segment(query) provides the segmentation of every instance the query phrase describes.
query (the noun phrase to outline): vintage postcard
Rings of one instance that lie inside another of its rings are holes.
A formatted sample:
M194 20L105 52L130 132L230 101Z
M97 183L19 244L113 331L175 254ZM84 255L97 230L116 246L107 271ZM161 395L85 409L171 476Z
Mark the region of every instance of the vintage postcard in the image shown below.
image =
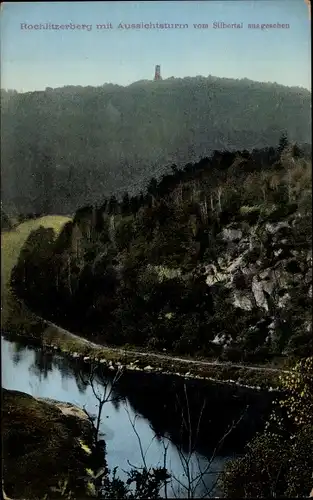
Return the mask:
M307 0L181 0L175 1L150 1L2 2L1 7L1 326L3 425L3 497L8 499L159 498L303 498L313 494L312 181L311 70L311 2Z

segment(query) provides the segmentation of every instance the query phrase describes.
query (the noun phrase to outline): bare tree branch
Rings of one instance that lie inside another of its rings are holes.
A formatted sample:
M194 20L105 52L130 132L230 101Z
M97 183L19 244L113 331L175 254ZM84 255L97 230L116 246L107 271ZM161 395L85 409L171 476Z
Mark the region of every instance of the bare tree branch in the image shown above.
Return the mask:
M181 447L174 443L171 437L167 438L175 445L187 482L185 485L180 478L172 474L172 479L176 481L183 489L188 498L193 498L198 495L198 489L201 483L205 491L201 498L209 498L219 479L218 476L210 487L207 486L204 479L208 474L216 474L216 470L215 472L210 471L212 464L215 459L218 452L227 437L240 422L244 416L248 408L248 405L238 419L234 420L217 444L210 458L204 468L201 467L198 456L196 455L198 470L197 474L193 471L194 461L193 459L200 430L200 426L206 402L204 401L199 414L195 435L193 437L189 402L187 393L186 384L184 384L184 391L186 403L187 415L187 422L184 415L184 409L176 394L176 397L178 405L181 410L182 426L187 429L188 435L188 454L184 453ZM176 494L172 484L172 489L175 496Z
M148 468L146 462L146 457L144 452L143 451L142 442L141 444L141 439L135 426L136 418L137 420L138 416L137 413L134 418L134 422L132 422L127 406L126 405L125 410L128 416L129 422L130 422L134 432L136 434L138 441L140 449L141 456L145 469L148 470Z
M97 368L98 368L96 364L91 364L89 373L87 379L80 370L79 372L79 376L83 384L87 386L90 386L94 396L98 402L98 413L96 417L92 417L87 411L85 407L83 409L89 420L92 424L94 431L94 437L95 443L97 443L99 436L101 421L101 417L104 404L115 400L115 398L112 398L112 393L116 384L122 375L124 370L119 367L117 371L111 384L105 380L103 375L100 379L103 389L102 395L96 388L96 382Z

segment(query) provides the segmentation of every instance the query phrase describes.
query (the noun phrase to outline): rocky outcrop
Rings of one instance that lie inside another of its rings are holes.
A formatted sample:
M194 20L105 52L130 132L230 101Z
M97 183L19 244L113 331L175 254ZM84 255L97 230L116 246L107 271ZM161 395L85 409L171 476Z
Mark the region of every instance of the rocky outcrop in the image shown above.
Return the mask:
M285 221L277 224L266 224L263 233L263 240L269 239L267 234L273 235L270 250L273 254L271 258L266 258L264 249L260 257L255 261L255 255L260 252L259 238L254 237L257 227L252 227L250 237L244 238L241 230L228 228L222 231L220 238L228 243L237 241L239 256L233 259L233 250L229 246L224 255L218 258L217 264L209 264L205 266L206 282L209 287L217 283L222 283L233 292L234 303L238 308L248 309L253 307L255 302L257 306L268 310L268 303L267 296L288 288L290 281L304 280L309 284L312 278L312 251L298 252L293 251L287 256L283 254L288 244L287 238L280 240L280 231L291 227ZM302 264L307 261L306 271Z
M83 424L86 423L88 428L89 424L89 420L87 415L82 409L75 405L71 403L67 402L63 402L49 398L35 398L39 401L42 401L53 406L58 409L66 416L71 416L75 418L81 419ZM85 362L85 357L84 360Z
M252 226L242 223L230 224L222 230L218 237L223 244L224 251L220 252L216 262L207 263L204 267L204 272L207 285L213 289L215 285L220 285L229 291L229 300L233 307L243 311L259 310L260 315L267 321L267 342L274 342L277 323L274 319L280 316L279 312L289 307L297 289L301 289L304 295L312 297L312 250L305 233L300 240L298 233L298 225L301 220L297 212L283 221L257 223ZM303 327L304 331L312 330L312 321L307 321ZM215 342L229 345L229 339L215 339ZM261 325L253 325L256 330Z
M3 448L3 466L4 488L6 495L15 499L35 498L43 498L46 493L49 498L55 498L51 490L58 485L58 481L69 480L69 485L79 498L85 490L85 485L79 478L85 474L86 467L90 467L90 450L93 442L91 425L83 411L73 405L50 400L38 399L21 392L2 389L2 426Z

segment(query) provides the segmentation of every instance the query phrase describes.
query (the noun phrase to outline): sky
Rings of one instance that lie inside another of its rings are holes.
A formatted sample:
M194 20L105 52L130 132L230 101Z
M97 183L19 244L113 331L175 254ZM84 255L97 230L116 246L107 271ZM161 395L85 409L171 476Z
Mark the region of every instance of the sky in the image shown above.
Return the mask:
M113 83L125 86L142 79L153 79L155 65L160 64L162 77L190 77L200 75L275 82L288 86L301 86L311 90L310 49L310 35L311 23L308 16L308 7L304 0L229 0L179 1L54 2L3 2L1 12L1 88L12 89L23 92L67 85L96 86ZM248 24L278 24L289 24L289 28L248 28ZM188 28L150 28L150 23L155 25L161 23L188 25ZM244 28L214 28L214 23L242 23ZM149 28L125 28L132 24L148 23ZM97 25L110 23L113 27L97 29ZM209 28L195 28L194 24L207 24ZM72 27L60 29L63 24ZM52 29L42 29L50 25Z

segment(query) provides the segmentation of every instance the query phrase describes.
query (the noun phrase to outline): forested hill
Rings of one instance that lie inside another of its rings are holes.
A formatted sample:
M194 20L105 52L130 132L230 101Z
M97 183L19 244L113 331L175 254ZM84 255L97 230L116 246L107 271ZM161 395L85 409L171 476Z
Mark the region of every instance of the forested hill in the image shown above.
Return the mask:
M211 77L173 78L162 81L141 81L126 87L109 84L97 88L74 86L20 94L13 91L1 91L2 121L2 197L4 210L9 213L71 213L80 206L98 201L104 195L122 193L126 188L130 193L142 189L151 177L158 177L168 171L168 166L174 163L178 166L211 154L213 150L231 150L260 148L277 144L282 131L286 131L290 139L299 143L310 142L310 111L311 93L304 89L286 87L276 84Z
M11 284L15 292L32 309L73 331L94 339L96 334L101 344L132 345L142 348L197 356L218 357L229 360L262 361L283 355L303 356L313 351L312 316L312 166L298 147L289 145L283 137L278 148L271 148L251 154L244 151L217 153L196 164L189 164L158 181L152 179L146 192L136 197L125 194L121 203L113 197L98 206L81 208L57 236L52 229L40 228L30 234L21 251L17 265L12 272Z

